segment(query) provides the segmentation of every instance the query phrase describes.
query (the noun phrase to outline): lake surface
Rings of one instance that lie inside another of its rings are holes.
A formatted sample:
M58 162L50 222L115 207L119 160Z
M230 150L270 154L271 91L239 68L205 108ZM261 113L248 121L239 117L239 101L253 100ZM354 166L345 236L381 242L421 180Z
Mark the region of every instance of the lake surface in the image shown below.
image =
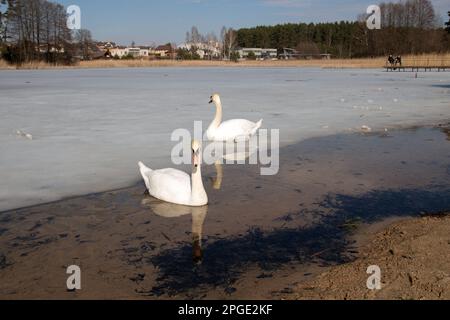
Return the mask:
M364 227L390 219L402 219L433 213L450 212L450 130L449 126L440 128L413 128L378 134L346 134L308 139L281 149L281 166L278 176L261 176L258 166L226 165L204 167L204 181L210 200L209 205L201 208L188 208L164 203L143 194L145 188L142 182L131 188L69 199L54 203L0 213L0 299L204 299L271 299L280 297L298 283L309 280L327 267L350 261L359 254L360 248L354 237ZM82 291L68 292L66 286L66 267L74 264L82 269Z
M264 128L280 129L282 145L287 145L313 137L358 130L365 125L377 130L387 127L431 123L450 118L448 73L420 73L416 80L413 73L387 73L380 70L334 70L283 68L258 69L182 68L159 69L50 70L34 71L0 71L0 200L0 211L58 200L70 196L87 194L129 186L139 181L137 162L141 160L154 168L170 166L170 152L175 143L170 140L171 133L178 128L193 130L193 121L203 120L205 130L214 116L214 109L208 104L209 96L216 91L221 94L226 118L247 118L254 121L264 118ZM16 134L18 130L33 135L33 141Z

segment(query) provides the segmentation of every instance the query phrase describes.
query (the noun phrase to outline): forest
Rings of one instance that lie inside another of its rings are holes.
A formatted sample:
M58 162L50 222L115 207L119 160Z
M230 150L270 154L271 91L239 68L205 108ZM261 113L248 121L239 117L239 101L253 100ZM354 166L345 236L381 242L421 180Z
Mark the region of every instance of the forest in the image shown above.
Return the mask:
M450 48L450 21L446 23L447 29L429 0L409 0L395 3L383 3L379 4L381 11L381 30L368 30L366 23L368 15L362 14L354 21L345 21L329 23L312 23L284 24L273 26L259 26L252 28L244 28L237 31L237 46L241 47L270 48L276 48L280 50L287 48L297 49L299 53L308 54L327 53L336 58L350 58L384 56L391 54L414 54L448 52Z

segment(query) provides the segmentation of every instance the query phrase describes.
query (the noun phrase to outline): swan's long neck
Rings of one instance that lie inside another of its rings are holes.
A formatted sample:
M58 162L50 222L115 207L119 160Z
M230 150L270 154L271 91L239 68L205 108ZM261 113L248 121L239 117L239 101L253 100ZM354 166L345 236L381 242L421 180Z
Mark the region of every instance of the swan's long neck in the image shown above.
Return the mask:
M206 200L207 203L207 196L203 183L201 170L201 166L200 165L196 168L195 168L192 174L191 179L191 188L192 186L191 192L192 192L191 196L192 204L195 205L204 205Z
M222 122L223 112L221 101L220 100L216 102L215 101L216 111L216 115L210 127L211 128L218 128Z

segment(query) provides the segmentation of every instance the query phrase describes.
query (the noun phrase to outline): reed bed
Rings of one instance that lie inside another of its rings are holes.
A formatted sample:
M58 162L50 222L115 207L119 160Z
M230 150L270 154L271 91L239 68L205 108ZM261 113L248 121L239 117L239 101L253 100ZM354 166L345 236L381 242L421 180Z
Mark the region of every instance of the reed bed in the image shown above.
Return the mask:
M403 65L406 66L437 67L450 67L450 53L445 54L428 54L411 56L411 55L402 58Z
M10 65L5 61L1 59L0 60L0 70L3 69L14 69L16 68Z
M275 67L310 67L339 69L354 68L384 68L387 64L387 58L383 57L375 58L347 59L315 60L287 60L265 61L241 61L237 62L223 61L188 61L166 60L103 60L83 61L74 66L52 65L41 62L35 62L24 64L18 67L9 65L4 61L0 59L0 69L72 69L111 68L153 68L176 67L236 67L240 68ZM450 67L450 53L440 54L406 55L402 57L403 66L440 67Z
M1 59L0 60L0 70L31 70L52 69L66 69L77 68L80 66L70 66L59 64L50 64L40 61L36 61L24 63L20 65L12 65Z

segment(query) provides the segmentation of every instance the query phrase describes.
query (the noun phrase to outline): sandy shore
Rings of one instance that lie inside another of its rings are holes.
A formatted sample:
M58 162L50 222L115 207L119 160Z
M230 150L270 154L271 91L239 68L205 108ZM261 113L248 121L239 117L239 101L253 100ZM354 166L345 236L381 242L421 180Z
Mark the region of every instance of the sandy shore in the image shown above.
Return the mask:
M440 216L426 217L401 221L395 223L384 230L368 238L369 243L361 248L359 257L353 262L332 268L328 271L323 273L314 280L296 287L293 294L286 298L291 299L343 299L358 300L362 299L415 300L423 299L430 300L446 300L450 299L450 236L450 214ZM368 277L367 268L372 265L377 265L381 268L382 290L367 290L366 283Z
M436 128L419 128L367 134L355 133L311 139L280 149L280 173L276 176L261 176L258 166L209 166L204 169L204 180L210 200L210 205L197 210L169 205L143 195L144 187L142 181L130 188L73 198L57 202L0 213L0 299L217 299L348 298L381 297L398 298L420 297L441 298L448 297L447 282L449 219L426 218L422 220L409 220L424 213L442 212L450 210L450 148L447 126ZM369 294L365 288L367 262L380 265L385 272L384 283L395 290ZM66 267L74 264L80 266L82 273L82 291L68 292L66 286ZM388 221L405 221L373 238L374 231L384 230ZM421 288L428 288L429 295L421 294ZM419 291L406 291L412 287Z

